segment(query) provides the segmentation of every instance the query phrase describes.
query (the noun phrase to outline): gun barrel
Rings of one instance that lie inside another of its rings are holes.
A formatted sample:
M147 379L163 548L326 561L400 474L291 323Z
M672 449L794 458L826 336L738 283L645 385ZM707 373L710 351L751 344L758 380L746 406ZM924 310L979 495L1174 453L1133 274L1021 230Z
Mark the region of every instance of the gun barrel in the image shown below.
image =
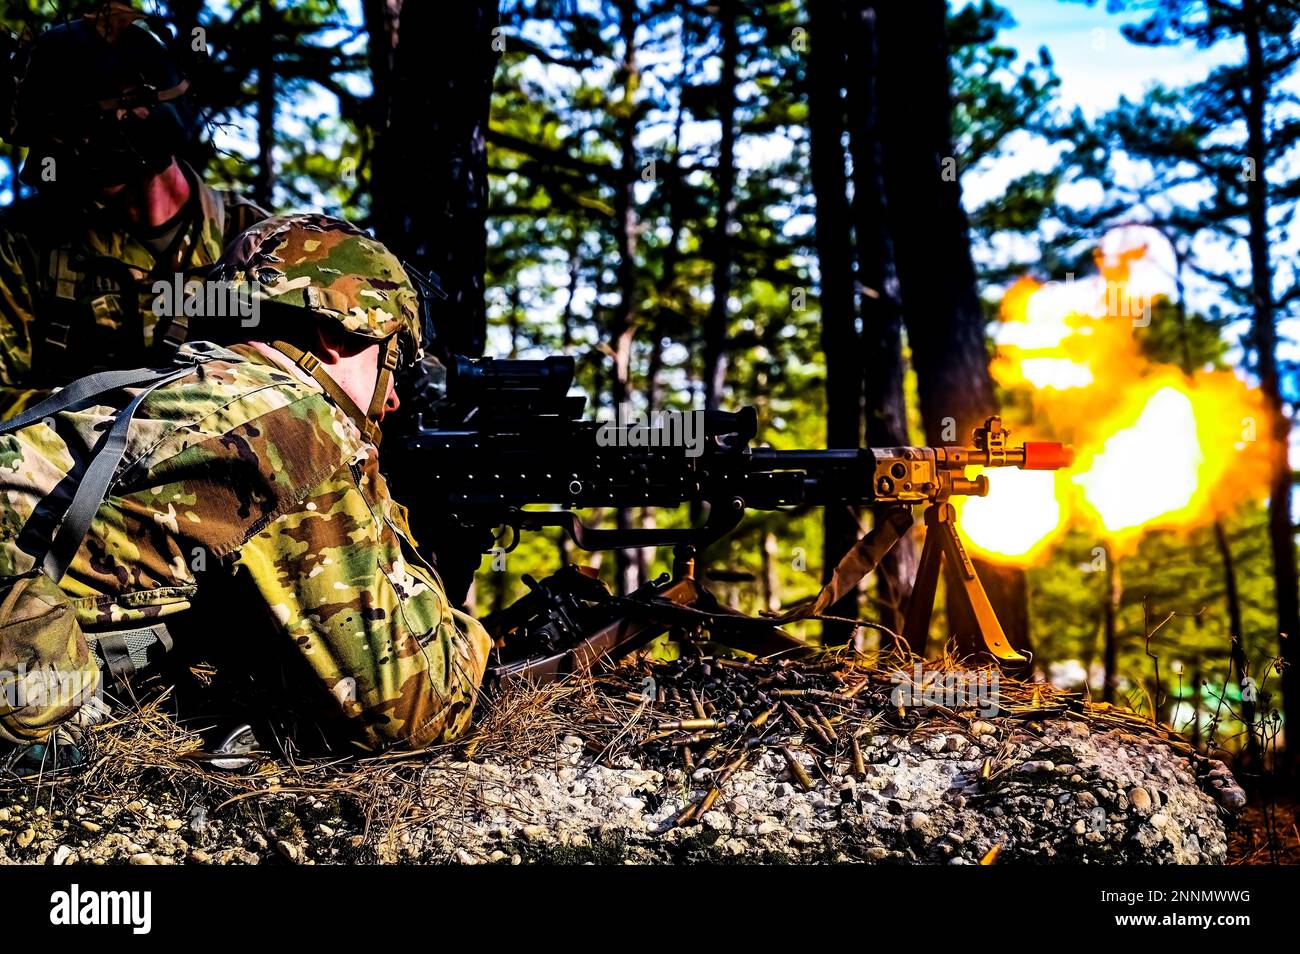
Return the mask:
M1058 442L1046 442L1034 441L1023 444L1023 461L1019 466L1027 470L1055 470L1070 466L1074 460L1074 452L1072 447Z
M994 467L1015 467L1026 470L1056 470L1070 465L1074 460L1073 447L1058 442L1028 441L1022 445L1012 446L989 450L979 447L951 447L937 448L946 469L959 470L969 466Z

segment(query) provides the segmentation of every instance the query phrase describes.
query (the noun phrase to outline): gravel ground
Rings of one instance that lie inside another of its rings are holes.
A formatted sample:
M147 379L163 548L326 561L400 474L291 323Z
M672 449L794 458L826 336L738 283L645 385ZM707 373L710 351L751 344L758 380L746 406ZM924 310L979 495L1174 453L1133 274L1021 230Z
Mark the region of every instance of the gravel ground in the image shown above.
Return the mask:
M654 771L620 758L612 767L596 763L577 737L565 737L552 757L508 765L433 757L424 762L405 792L416 808L405 825L374 826L364 799L340 794L267 793L222 805L228 796L201 785L158 784L130 800L66 796L56 787L29 787L0 797L0 864L214 864L396 862L524 863L805 862L866 861L977 864L996 847L998 863L1222 864L1228 851L1225 827L1245 806L1245 796L1221 762L1180 754L1158 740L1118 730L1098 732L1079 719L1030 723L996 720L972 723L968 732L880 734L864 740L865 777L854 780L847 764L817 767L808 753L796 752L815 784L804 792L779 751L768 751L731 777L717 803L694 825L675 827L676 815L710 787L708 769L688 779L680 770Z

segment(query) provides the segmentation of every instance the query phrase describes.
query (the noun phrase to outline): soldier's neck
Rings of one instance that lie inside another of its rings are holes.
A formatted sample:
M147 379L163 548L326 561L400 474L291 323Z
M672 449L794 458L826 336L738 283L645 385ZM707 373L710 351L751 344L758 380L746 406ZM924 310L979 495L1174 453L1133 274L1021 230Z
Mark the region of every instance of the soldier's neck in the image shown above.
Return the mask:
M131 225L148 228L163 225L176 217L190 200L192 187L178 160L173 160L170 166L132 189L130 194L121 196L123 212Z

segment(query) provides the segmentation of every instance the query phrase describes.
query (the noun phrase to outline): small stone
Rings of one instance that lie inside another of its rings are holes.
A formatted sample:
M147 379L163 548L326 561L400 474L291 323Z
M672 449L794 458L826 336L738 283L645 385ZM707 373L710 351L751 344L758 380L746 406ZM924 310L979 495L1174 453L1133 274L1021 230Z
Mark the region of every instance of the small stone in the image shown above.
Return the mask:
M531 841L538 841L542 839L546 836L546 830L543 826L537 825L527 825L522 828L521 833L526 840Z
M505 852L498 849L492 852L488 857L488 861L495 864L506 860L510 857Z
M129 860L129 864L134 865L156 865L156 860L150 853L142 852L130 856Z
M913 830L919 830L929 822L929 816L924 812L916 811L906 815L906 821L907 827Z
M725 813L717 810L714 810L704 813L701 820L705 826L713 830L724 830L729 828L731 824Z
M746 814L750 809L750 801L748 797L743 795L738 795L727 803L728 810L734 815L739 815Z
M276 847L280 854L289 861L293 863L300 863L303 859L303 852L297 845L292 842L283 839L275 841Z
M164 828L170 831L174 831L178 830L183 826L183 822L178 819L169 819L164 822Z
M781 830L781 826L774 822L770 821L766 821L759 824L757 831L757 835L767 835Z
M971 723L970 729L971 733L977 737L994 734L997 730L993 724L983 720L977 720Z
M89 832L96 833L102 831L102 825L92 821L86 820L80 821L80 827Z
M1170 822L1168 816L1162 813L1156 813L1151 816L1149 820L1150 824L1155 828L1162 829Z
M322 823L317 826L317 833L323 837L328 838L333 838L335 834L335 830L327 824Z
M11 820L12 816L11 812L9 808L0 807L0 822L7 822Z
M619 798L620 803L629 810L639 813L644 811L645 807L645 802L643 799L628 796Z
M193 863L198 864L210 864L212 860L211 854L199 848L195 848L190 851L188 855L188 860Z
M31 845L35 839L36 833L33 828L28 828L16 837L16 844L20 849L24 849Z
M50 862L51 865L63 865L69 863L69 859L75 859L71 848L66 845L61 845L55 851L51 857Z
M465 865L477 865L480 861L463 848L458 848L455 853L455 857L458 863Z
M812 844L814 840L812 836L805 832L797 832L792 835L790 840L793 845L803 847Z
M1128 793L1129 802L1138 813L1143 814L1149 813L1152 807L1151 797L1144 787L1134 787Z
M1030 774L1049 773L1055 770L1055 763L1049 760L1034 760L1024 762L1017 768L1020 773Z
M1245 791L1238 786L1230 785L1222 788L1213 793L1214 798L1222 808L1233 813L1241 811L1247 803L1247 797Z

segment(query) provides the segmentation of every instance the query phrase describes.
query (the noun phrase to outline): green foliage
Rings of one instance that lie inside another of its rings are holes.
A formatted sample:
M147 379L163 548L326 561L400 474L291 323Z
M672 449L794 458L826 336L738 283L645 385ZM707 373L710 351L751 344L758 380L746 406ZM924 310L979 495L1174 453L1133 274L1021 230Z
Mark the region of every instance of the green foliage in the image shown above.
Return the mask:
M1203 719L1218 708L1220 721L1231 722L1233 699L1239 699L1229 659L1232 632L1226 612L1224 563L1209 527L1186 533L1161 532L1145 535L1135 553L1111 557L1101 541L1080 531L1071 531L1044 566L1030 570L1031 610L1038 665L1059 675L1089 672L1092 696L1099 699L1102 682L1103 612L1110 586L1107 563L1113 558L1122 589L1117 617L1119 692L1115 700L1149 712L1155 703L1162 719L1171 718L1177 696L1188 698L1197 681L1210 684L1202 690ZM1254 503L1225 519L1225 534L1240 589L1244 650L1252 673L1278 705L1275 672L1272 685L1263 681L1277 652L1265 509ZM1180 718L1190 720L1190 710L1180 710Z

